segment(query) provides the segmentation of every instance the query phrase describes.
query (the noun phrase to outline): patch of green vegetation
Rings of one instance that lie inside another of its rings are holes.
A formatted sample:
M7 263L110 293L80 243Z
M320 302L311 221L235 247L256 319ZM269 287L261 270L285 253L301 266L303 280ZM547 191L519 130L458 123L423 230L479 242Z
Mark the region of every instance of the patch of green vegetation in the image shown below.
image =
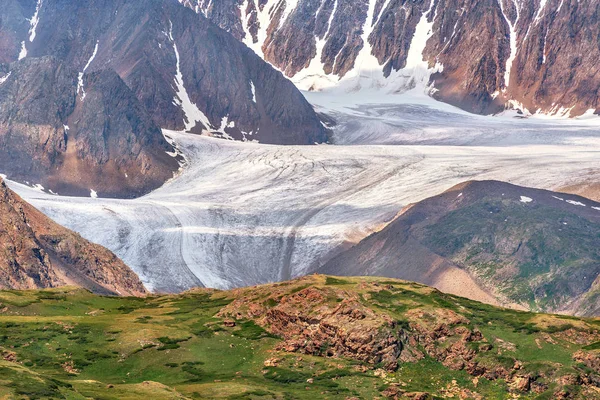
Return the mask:
M177 349L180 348L180 343L184 342L189 340L191 338L179 338L181 339L165 337L160 337L156 339L163 344L162 346L157 349L160 351L169 350L173 349Z
M600 256L600 224L562 210L542 205L525 205L514 199L483 198L470 206L452 211L425 229L423 243L437 253L455 262L471 272L516 303L530 305L535 311L558 309L566 298L573 298L591 286ZM572 278L573 273L582 278L575 283ZM505 250L512 247L512 251Z
M327 278L326 276L326 280L325 284L328 285L333 285L337 286L344 285L349 285L353 284L352 282L342 279L332 277L328 276Z
M264 329L251 320L247 320L237 324L238 329L236 329L231 333L235 336L241 337L250 340L257 340L270 337L276 337L269 333Z

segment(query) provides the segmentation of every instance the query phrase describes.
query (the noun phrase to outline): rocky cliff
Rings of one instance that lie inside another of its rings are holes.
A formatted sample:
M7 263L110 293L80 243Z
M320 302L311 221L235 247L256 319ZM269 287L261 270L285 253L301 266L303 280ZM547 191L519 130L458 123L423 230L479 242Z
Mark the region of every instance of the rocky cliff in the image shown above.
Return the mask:
M136 275L120 260L112 253L103 247L90 243L75 233L55 223L11 191L0 178L0 246L2 250L0 257L0 289L25 289L48 288L70 285L80 286L100 294L110 295L137 296L146 294L146 290Z
M159 186L179 167L176 160L167 154L173 148L166 141L160 129L124 82L110 69L87 74L82 80L85 84L85 97L81 86L78 90L78 72L52 55L38 58L26 58L8 65L7 79L0 85L0 170L12 178L38 184L57 193L89 196L92 191L106 197L114 196L131 197L139 195Z
M342 85L353 91L368 88L377 88L388 93L399 93L418 87L438 99L477 113L496 113L509 107L527 114L536 112L564 116L575 116L599 110L598 95L600 80L596 66L600 57L597 40L600 30L597 1L591 0L350 0L287 1L273 0L231 0L215 2L207 0L179 0L206 16L244 42L268 61L282 70L302 88L315 90Z

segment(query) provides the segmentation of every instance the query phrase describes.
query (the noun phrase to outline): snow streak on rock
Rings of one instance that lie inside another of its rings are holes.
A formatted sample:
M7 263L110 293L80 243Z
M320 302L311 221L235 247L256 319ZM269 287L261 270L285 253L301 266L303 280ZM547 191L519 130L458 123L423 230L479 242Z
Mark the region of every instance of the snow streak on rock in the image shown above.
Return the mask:
M506 63L504 79L505 86L505 90L509 87L510 81L510 76L512 67L517 54L517 36L516 27L520 17L519 4L514 0L510 0L512 1L516 11L516 18L514 23L511 22L505 9L504 10L503 0L498 0L500 8L505 20L508 25L510 34L510 55Z
M172 42L176 58L176 73L175 77L176 91L176 96L173 101L176 105L180 106L184 114L185 131L191 131L197 124L199 121L204 127L204 129L211 129L212 127L206 115L191 100L184 84L183 77L180 66L180 55L172 32L173 26L171 21L169 21L170 26L168 34L168 38Z
M29 33L29 42L33 42L34 38L35 40L36 34L37 26L39 22L39 14L43 1L44 0L38 0L37 3L35 12L31 20L30 21L30 25L31 25Z
M99 43L99 41L97 41L93 52L90 58L87 62L82 71L82 72L79 73L78 78L78 84L77 91L78 95L81 91L81 98L82 102L85 99L86 95L84 85L84 77L85 73L95 58L97 54Z
M0 85L1 85L5 82L7 81L10 76L12 72L9 72L8 74L2 77L0 77Z

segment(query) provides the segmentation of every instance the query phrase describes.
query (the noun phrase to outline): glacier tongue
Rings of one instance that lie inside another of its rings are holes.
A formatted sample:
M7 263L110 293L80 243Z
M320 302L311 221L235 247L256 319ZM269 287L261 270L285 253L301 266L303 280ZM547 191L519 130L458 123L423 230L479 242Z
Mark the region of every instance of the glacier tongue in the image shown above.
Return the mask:
M471 116L448 108L438 109L430 98L431 104L362 104L353 108L322 103L321 110L334 114L339 123L336 129L336 138L354 146L277 146L227 141L175 132L166 132L188 160L181 174L152 193L134 200L75 198L50 195L13 182L8 182L20 195L58 222L111 249L138 273L148 287L158 291L179 291L200 285L223 288L269 282L310 273L341 247L352 244L379 229L405 205L439 193L453 185L469 179L500 179L521 185L552 189L600 177L589 173L597 166L600 132L592 121L541 121Z

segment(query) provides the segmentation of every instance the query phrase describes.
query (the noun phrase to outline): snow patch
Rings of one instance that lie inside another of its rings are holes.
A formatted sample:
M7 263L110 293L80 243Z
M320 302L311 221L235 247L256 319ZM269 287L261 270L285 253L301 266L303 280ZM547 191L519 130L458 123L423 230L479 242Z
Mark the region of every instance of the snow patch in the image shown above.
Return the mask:
M526 196L520 196L520 202L525 203L530 203L534 200L533 199Z
M44 0L38 0L37 3L35 12L33 16L30 21L29 40L29 42L33 42L34 38L35 40L36 34L37 26L39 22L39 14L43 1Z
M504 79L505 85L505 89L508 88L510 81L510 76L512 67L517 54L517 36L516 27L519 21L520 17L520 12L518 3L514 0L512 2L516 10L517 14L514 25L510 20L504 8L503 1L501 0L497 0L505 20L509 28L510 36L510 55L506 62Z
M18 58L18 60L21 60L27 57L26 41L22 41L21 45L21 49Z
M0 77L0 85L1 85L6 82L11 75L12 71L10 72L6 75L2 77Z
M596 210L600 211L600 207L596 207L592 206L591 208L595 210Z
M564 201L564 199L560 197L555 196L553 195L552 197L558 200L563 201Z
M577 201L571 200L566 200L566 202L572 205L581 206L585 207L587 206L583 203Z
M250 84L252 96L252 99L255 104L257 103L256 92L255 86L252 80L250 80Z
M98 197L97 192L95 190L91 189L90 190L90 197L94 199L97 199Z
M37 0L36 8L34 14L30 20L30 24L29 35L28 40L30 43L34 41L36 37L36 32L39 21L39 13L42 6L43 0ZM17 60L21 60L27 57L26 41L22 41L21 45L21 49Z

